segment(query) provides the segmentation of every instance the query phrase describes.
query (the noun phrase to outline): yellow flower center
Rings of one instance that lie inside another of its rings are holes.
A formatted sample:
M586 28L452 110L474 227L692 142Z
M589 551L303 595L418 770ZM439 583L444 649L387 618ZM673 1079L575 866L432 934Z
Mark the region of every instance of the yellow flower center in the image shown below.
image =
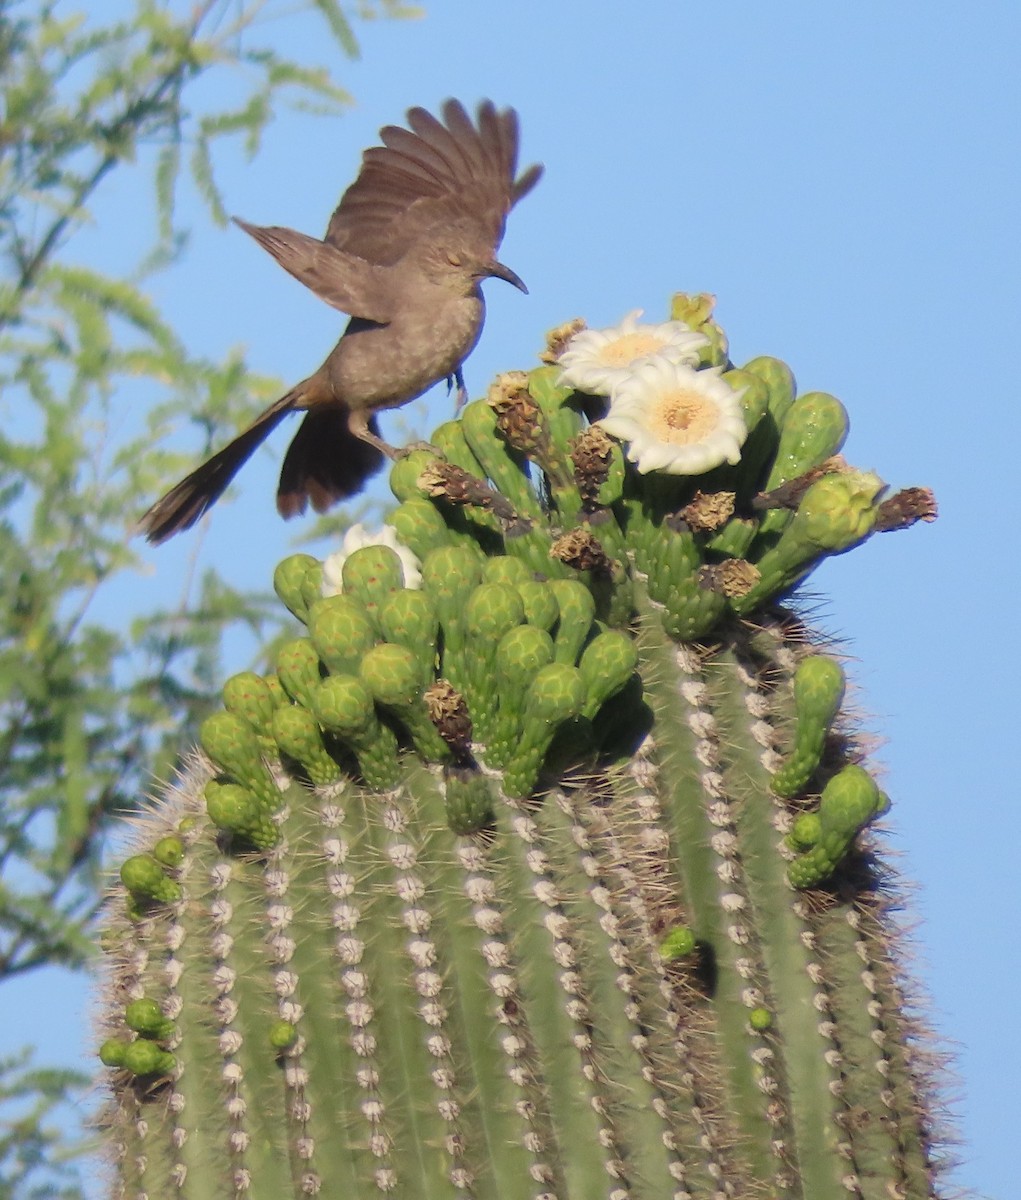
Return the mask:
M716 406L697 390L689 388L682 388L661 396L649 416L648 427L659 442L686 445L703 441L715 431L719 416Z
M658 352L665 344L662 339L650 333L637 331L625 334L606 345L599 352L599 357L604 364L611 367L624 367L640 357Z

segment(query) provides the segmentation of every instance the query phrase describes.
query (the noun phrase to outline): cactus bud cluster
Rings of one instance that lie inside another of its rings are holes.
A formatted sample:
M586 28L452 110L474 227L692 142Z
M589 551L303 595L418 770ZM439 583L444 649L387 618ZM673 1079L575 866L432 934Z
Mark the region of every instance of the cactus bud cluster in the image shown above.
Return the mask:
M671 322L645 329L635 322L583 339L577 323L554 332L539 368L510 374L393 467L386 544L352 543L336 562L295 553L275 569L274 589L299 625L263 674L242 671L224 684L224 707L201 725L201 754L142 824L110 903L100 1057L110 1082L106 1124L120 1197L457 1196L514 1200L718 1200L764 1194L782 1200L929 1200L937 1194L938 1141L915 1019L906 1007L888 901L893 882L869 827L889 806L847 728L843 667L783 603L822 559L933 511L922 492L884 500L881 480L836 458L848 433L844 406L823 392L798 397L791 370L771 357L736 366L706 297L675 297ZM659 388L653 402L636 392L644 372ZM619 440L645 412L650 426ZM647 356L628 373L626 349Z

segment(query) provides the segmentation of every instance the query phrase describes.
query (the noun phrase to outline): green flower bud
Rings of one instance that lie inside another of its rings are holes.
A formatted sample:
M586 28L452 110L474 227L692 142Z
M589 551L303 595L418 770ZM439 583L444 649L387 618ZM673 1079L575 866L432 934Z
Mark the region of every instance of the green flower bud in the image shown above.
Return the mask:
M174 1055L164 1050L154 1042L143 1037L125 1046L122 1066L136 1076L168 1076L176 1069L176 1061Z
M801 661L796 671L793 686L796 715L795 745L771 781L772 790L779 796L788 797L796 795L805 787L821 761L827 734L838 712L844 696L845 678L843 670L834 659L823 655L810 655Z
M767 386L769 412L778 431L796 395L796 382L792 371L783 361L770 356L760 356L744 364L742 368L744 372L758 376Z
M582 655L579 668L587 692L582 715L593 719L603 703L622 689L634 673L638 664L638 651L633 639L618 630L610 630L600 634L589 643Z
M220 769L254 794L267 811L273 811L280 805L279 789L263 760L262 748L255 732L249 724L230 712L213 713L200 725L199 736L200 744L208 756Z
M390 471L389 482L392 493L401 502L423 497L418 481L424 469L430 464L436 461L436 455L429 450L415 450L395 462Z
M847 413L843 405L834 396L821 392L810 392L797 398L786 412L781 430L778 450L763 490L770 491L816 467L840 450L846 438L849 424Z
M386 518L386 524L393 528L400 542L410 548L421 561L431 550L451 544L451 532L435 504L420 495L400 503Z
M349 746L355 754L366 783L375 790L388 790L396 785L398 778L397 738L389 727L381 723L369 691L360 679L349 675L335 675L322 681L313 699L313 711L320 724Z
M390 594L379 607L378 624L385 641L401 645L413 652L420 660L428 674L434 672L439 632L439 621L432 598L424 591L403 589Z
M139 998L128 1003L125 1010L125 1022L128 1028L147 1038L154 1040L165 1040L174 1034L174 1023L166 1017L156 1000L148 998Z
M360 601L369 619L375 622L379 606L391 594L404 587L404 567L396 551L385 545L376 544L363 547L353 552L345 559L342 569L343 592Z
M455 419L443 423L430 434L430 444L442 451L447 461L470 473L477 478L485 478L485 472L469 446L464 433L462 421Z
M447 773L445 804L448 823L452 831L459 836L470 836L492 827L494 818L492 790L489 780L477 771L452 771Z
M554 590L550 582L531 579L527 579L516 584L516 589L523 603L526 622L549 631L553 629L559 617L559 608Z
M883 806L883 796L868 773L857 765L848 765L832 777L823 790L819 809L820 835L812 847L793 861L788 868L788 877L793 887L801 889L816 886L830 876L845 856L858 832L880 812Z
M422 566L423 588L433 601L439 618L444 646L442 673L458 691L465 691L465 634L464 613L466 597L481 580L483 557L475 550L460 545L444 547L431 552L424 561Z
M569 579L553 579L549 585L556 600L559 614L554 636L555 661L569 665L575 664L590 633L595 616L596 605L592 594L586 585L577 580Z
M489 583L499 583L515 585L533 580L533 575L526 564L522 559L506 555L496 555L486 559L483 569L483 581Z
M173 903L180 899L182 894L180 886L172 879L168 877L159 861L150 854L143 853L127 858L120 868L120 879L129 892L140 901L154 901L164 903Z
M298 1031L296 1026L291 1022L281 1019L277 1019L270 1026L267 1035L270 1047L277 1053L286 1052L298 1041Z
M170 869L178 867L184 859L185 847L180 837L173 835L168 835L158 840L152 851L153 857L163 866Z
M270 817L270 810L249 790L241 785L210 780L205 786L204 793L208 815L214 825L261 851L271 849L279 839L278 829Z
M319 725L309 710L299 704L275 710L272 727L274 738L282 753L295 762L299 763L315 786L325 786L338 780L343 773L324 747Z
M367 653L361 663L360 676L377 703L392 711L408 729L420 753L427 759L442 761L449 757L449 751L429 717L423 695L424 690L430 680L417 656L405 647L389 643L381 643Z
M579 669L564 664L553 662L540 669L527 692L520 741L512 748L504 774L504 785L509 795L522 797L530 794L535 785L540 768L558 727L581 712L585 697L585 684Z
M745 615L767 601L777 598L801 581L823 557L845 551L860 543L872 532L877 516L875 502L885 485L873 473L852 471L824 475L811 485L802 498L800 505L775 546L765 552L756 564L761 577L752 589L730 603L739 615Z
M773 1026L773 1015L766 1007L758 1006L749 1011L748 1018L749 1024L754 1031L759 1032L766 1032Z
M691 929L686 926L674 926L661 941L659 948L660 955L665 961L674 962L690 956L695 952L697 944L695 936Z
M469 446L484 470L485 476L492 480L498 490L507 500L518 515L538 521L545 521L541 506L531 488L520 457L510 450L497 430L497 414L487 401L479 400L467 405L461 416L462 427Z
M319 657L331 673L350 673L355 670L362 656L377 641L377 632L363 604L355 597L345 593L322 599L310 610L308 624L310 639ZM285 687L289 685L278 663L278 669Z
M321 596L322 578L322 564L312 556L305 554L294 554L280 562L274 572L273 585L277 594L294 616L304 623L310 606Z
M795 819L785 841L791 849L802 852L810 849L818 843L822 835L822 825L818 812L803 812Z
M273 711L277 706L271 686L259 675L253 672L243 672L231 676L226 682L223 689L224 704L227 710L245 720L259 732L265 732L269 726Z
M119 1068L124 1066L127 1049L131 1043L118 1038L110 1038L103 1042L99 1050L99 1057L104 1066Z

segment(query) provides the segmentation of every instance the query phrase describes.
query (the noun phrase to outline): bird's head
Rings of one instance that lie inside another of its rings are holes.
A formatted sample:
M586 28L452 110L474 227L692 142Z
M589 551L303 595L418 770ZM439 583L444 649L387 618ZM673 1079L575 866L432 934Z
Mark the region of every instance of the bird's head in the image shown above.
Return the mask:
M448 224L443 237L425 240L425 252L420 261L421 266L434 282L459 295L477 295L481 281L491 277L502 279L527 294L528 288L515 272L495 258L495 246L491 245L488 238L480 238L476 227L469 225L463 229Z

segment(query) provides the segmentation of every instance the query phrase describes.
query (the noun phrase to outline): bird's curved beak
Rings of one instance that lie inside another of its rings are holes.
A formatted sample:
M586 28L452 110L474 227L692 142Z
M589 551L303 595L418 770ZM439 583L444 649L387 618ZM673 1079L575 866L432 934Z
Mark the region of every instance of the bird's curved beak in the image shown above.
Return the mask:
M496 261L492 261L485 267L485 275L502 279L516 287L524 293L528 295L528 288L518 275L508 267Z

